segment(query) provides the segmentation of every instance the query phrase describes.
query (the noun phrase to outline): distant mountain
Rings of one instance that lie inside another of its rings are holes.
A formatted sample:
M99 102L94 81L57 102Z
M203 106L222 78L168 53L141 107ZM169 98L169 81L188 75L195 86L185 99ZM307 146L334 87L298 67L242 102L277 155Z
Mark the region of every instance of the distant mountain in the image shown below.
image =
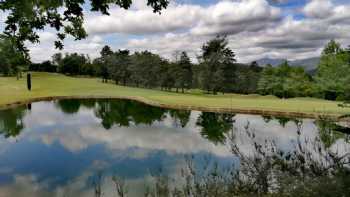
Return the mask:
M292 61L288 61L290 65L294 66L298 66L302 67L308 72L312 72L316 70L320 60L320 57L316 57L312 58L309 58L296 60ZM264 58L256 61L261 66L265 66L268 64L270 64L275 67L281 64L286 60L284 59L276 59L268 58Z
M270 64L274 67L279 65L283 63L286 60L284 59L278 59L266 58L262 58L264 59L257 60L258 65L262 66L266 66L266 65Z
M303 59L292 61L289 63L294 66L299 66L303 67L306 71L309 71L316 70L318 65L320 61L320 57L316 57L312 58Z

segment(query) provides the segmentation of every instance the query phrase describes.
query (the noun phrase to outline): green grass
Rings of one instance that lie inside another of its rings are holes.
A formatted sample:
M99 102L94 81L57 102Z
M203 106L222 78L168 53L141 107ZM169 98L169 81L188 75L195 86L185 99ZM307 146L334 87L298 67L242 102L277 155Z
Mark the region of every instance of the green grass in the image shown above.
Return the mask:
M344 108L338 107L338 102L334 102L311 98L278 99L272 96L248 95L228 94L210 95L204 94L197 90L191 91L185 94L137 88L119 86L112 84L103 84L100 79L92 78L74 78L58 74L40 73L33 73L32 86L32 92L26 91L26 79L23 78L17 81L15 77L8 78L4 77L0 77L0 107L9 104L29 100L35 98L61 96L71 96L124 97L132 97L155 105L160 104L177 107L190 107L196 109L206 108L210 110L217 110L215 109L228 110L232 109L241 110L255 110L281 112L285 113L296 112L310 114L324 114L341 115L350 113L350 108Z

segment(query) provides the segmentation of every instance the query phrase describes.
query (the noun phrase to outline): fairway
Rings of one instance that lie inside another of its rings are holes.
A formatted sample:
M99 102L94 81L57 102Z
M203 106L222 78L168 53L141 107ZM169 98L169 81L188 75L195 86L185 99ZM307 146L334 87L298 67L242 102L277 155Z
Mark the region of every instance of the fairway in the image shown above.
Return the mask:
M344 108L338 107L339 102L334 102L311 98L278 99L272 96L246 95L228 94L209 95L196 92L192 93L185 93L185 94L155 90L118 86L111 83L107 84L102 83L100 79L94 78L77 78L65 76L60 74L42 73L32 73L32 92L27 91L25 78L18 80L14 77L6 78L0 76L0 107L5 107L10 104L23 103L42 98L59 97L74 97L81 98L85 97L108 98L127 98L136 100L156 106L175 108L190 109L208 111L237 112L242 113L249 113L271 115L283 115L312 117L325 114L335 116L342 115L350 113L350 108Z

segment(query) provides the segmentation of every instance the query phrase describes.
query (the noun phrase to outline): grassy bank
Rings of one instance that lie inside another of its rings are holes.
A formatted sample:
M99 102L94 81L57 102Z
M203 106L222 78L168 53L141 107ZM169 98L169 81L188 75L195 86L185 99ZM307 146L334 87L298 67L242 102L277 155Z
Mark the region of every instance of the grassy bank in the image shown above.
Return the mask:
M33 99L55 97L113 97L130 98L154 105L177 108L183 108L212 111L229 111L245 113L279 115L295 115L302 114L306 116L310 116L323 114L336 115L341 115L350 113L350 108L344 108L338 107L338 102L334 102L317 99L309 98L280 99L270 96L248 95L227 94L223 95L209 95L196 92L184 94L137 88L118 86L111 84L103 84L99 79L67 77L59 74L39 73L33 73L32 86L32 92L26 91L26 79L23 78L17 81L15 77L8 78L0 77L0 107L4 107L14 103L24 103Z

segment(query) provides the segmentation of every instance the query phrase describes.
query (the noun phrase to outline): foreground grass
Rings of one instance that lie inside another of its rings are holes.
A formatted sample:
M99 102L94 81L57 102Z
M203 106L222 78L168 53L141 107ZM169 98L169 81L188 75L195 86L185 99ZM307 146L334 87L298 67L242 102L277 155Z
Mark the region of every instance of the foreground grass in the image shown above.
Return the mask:
M235 111L246 110L252 110L288 113L294 112L315 115L323 114L336 115L341 115L350 113L350 108L344 108L338 107L338 102L327 101L318 99L307 98L280 99L270 96L248 95L227 94L223 95L211 95L199 93L198 91L184 94L137 88L118 86L111 84L107 84L101 83L101 80L93 78L74 78L58 74L40 73L33 73L32 84L32 92L26 91L26 79L23 78L17 81L15 77L8 78L4 77L0 77L0 107L4 107L8 104L19 102L42 97L69 96L73 96L119 97L132 98L156 105L163 105L180 108L183 107L197 109L220 110L226 111L231 110Z

